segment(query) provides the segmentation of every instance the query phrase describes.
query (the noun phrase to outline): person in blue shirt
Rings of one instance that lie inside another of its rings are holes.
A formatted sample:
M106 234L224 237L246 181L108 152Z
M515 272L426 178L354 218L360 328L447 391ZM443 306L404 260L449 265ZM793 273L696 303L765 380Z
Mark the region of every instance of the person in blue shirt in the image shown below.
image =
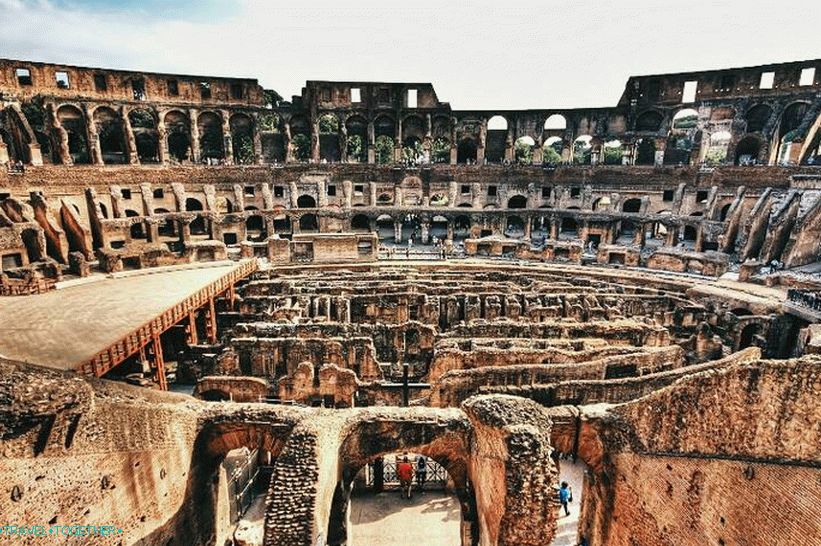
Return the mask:
M559 498L561 506L563 507L566 515L569 516L568 503L572 501L572 489L567 482L563 481L559 490Z

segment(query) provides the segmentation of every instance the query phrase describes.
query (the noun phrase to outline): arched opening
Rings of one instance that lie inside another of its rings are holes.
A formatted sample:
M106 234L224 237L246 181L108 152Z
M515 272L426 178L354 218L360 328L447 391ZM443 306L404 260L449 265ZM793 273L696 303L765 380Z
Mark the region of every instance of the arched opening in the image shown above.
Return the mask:
M87 139L87 133L84 115L78 108L70 105L63 105L57 111L57 117L62 127L67 133L69 153L74 164L86 164L90 162L90 158Z
M382 164L391 164L394 160L394 150L396 135L396 122L388 116L383 115L378 117L374 120L375 150L375 158L377 163Z
M564 144L564 142L561 137L555 136L551 136L545 140L543 147L543 163L550 165L556 165L562 162L562 155Z
M697 238L697 230L695 226L689 225L685 225L683 232L683 241L687 243L694 243Z
M641 209L641 199L637 198L632 198L624 201L622 208L622 211L626 213L639 213Z
M289 234L292 230L291 221L289 217L285 215L279 215L274 218L273 225L274 233L279 234Z
M461 164L476 163L478 146L474 137L464 137L458 142L457 149L457 163Z
M627 245L632 244L636 233L639 228L636 223L628 220L622 220L620 223L620 228L618 240L618 243Z
M660 130L663 121L663 117L659 112L653 111L645 111L636 118L635 129L638 132L656 132Z
M572 239L578 237L578 228L577 223L575 219L570 217L566 217L562 219L560 226L559 237L561 239Z
M388 215L381 215L376 219L376 224L379 240L386 240L394 241L395 239L394 219Z
M190 222L190 231L191 235L207 235L206 219L202 215L198 215ZM202 204L198 199L192 198L187 198L185 204L185 211L190 212L203 211L204 209Z
M198 132L199 130L200 156L203 162L218 162L224 159L225 155L224 140L222 129L223 123L221 117L213 112L202 112L197 119Z
M99 107L94 110L93 117L94 122L98 136L100 151L102 155L102 159L105 164L124 164L128 162L126 153L124 129L123 121L117 112L107 107Z
M422 545L463 545L462 535L463 521L471 519L472 494L461 469L454 475L449 470L450 462L418 453L400 451L382 454L372 458L351 478L344 472L333 498L327 545L347 544L349 523L351 536L355 537L357 544L406 544L412 536L414 543ZM409 479L410 498L405 498L402 489L402 479Z
M655 163L656 147L654 139L649 138L639 139L636 148L635 165L654 165Z
M255 162L254 135L254 130L253 121L249 115L238 113L231 116L229 122L232 141L232 150L235 163L242 164L252 164Z
M418 137L412 136L404 138L402 151L403 159L407 164L413 165L418 164L423 160L424 152L422 145L422 141Z
M509 199L507 204L507 208L512 209L522 209L527 208L527 200L526 196L522 195L514 195Z
M712 133L709 138L709 146L705 154L704 160L707 164L713 166L722 164L726 162L729 144L732 138L732 134L728 131L717 131L719 132Z
M260 215L255 214L247 217L245 222L246 228L246 238L251 241L258 242L264 241L268 238L267 230L264 218Z
M604 143L603 148L603 161L605 165L621 165L624 161L624 146L620 140L614 139Z
M295 161L304 162L308 162L311 158L311 144L310 127L307 119L303 116L293 116L289 122L291 135L291 144L292 156Z
M505 151L507 146L508 122L503 116L497 115L490 118L487 123L486 144L485 154L487 162L496 163L502 162L505 158Z
M357 232L368 232L371 230L370 223L370 219L366 215L362 214L356 214L351 219L351 230Z
M471 221L469 216L465 215L458 215L454 220L454 240L463 240L470 237Z
M257 125L260 136L263 157L266 162L283 162L285 159L285 143L281 128L281 118L275 114L270 112L266 112L259 115L257 119Z
M677 130L687 130L696 128L698 124L698 113L695 109L682 109L675 114L672 121L672 129Z
M777 162L782 165L793 165L799 163L799 157L803 135L801 129L802 122L809 108L809 103L803 102L797 102L788 106L781 115L778 132L779 138L779 147L777 151Z
M720 211L719 220L724 222L727 218L729 211L732 206L732 203L728 203L722 207Z
M136 146L136 151L140 163L147 164L157 163L160 161L159 154L159 137L156 125L156 119L153 113L145 109L134 109L128 113L129 122L133 132Z
M525 233L525 222L520 216L510 216L506 218L505 231L505 236L512 238L522 238Z
M767 105L759 104L749 109L746 114L745 117L747 124L747 132L752 133L759 132L763 132L770 120L773 112L771 108Z
M316 201L314 197L310 195L305 194L298 196L297 203L297 208L316 208Z
M588 135L582 135L575 140L573 146L573 162L577 164L587 165L591 164L592 160L593 147L592 144L592 136Z
M43 260L44 258L40 241L40 236L38 231L34 229L24 229L21 233L21 238L26 250L29 263L35 263Z
M171 111L166 114L164 122L166 127L169 158L172 162L182 162L189 159L190 141L190 129L188 117L180 111Z
M444 137L438 137L433 140L431 147L431 162L441 164L450 162L450 147L451 149L450 141Z
M315 232L319 230L319 224L317 215L313 214L305 214L300 217L299 222L299 228L301 232Z
M437 215L432 218L430 225L429 234L432 239L434 237L438 240L443 240L447 238L449 222L447 218L441 215Z
M684 135L670 136L667 141L664 157L664 163L670 165L689 165L693 146L693 139L686 134Z
M563 115L559 114L552 114L544 121L543 129L549 131L566 130L567 126L567 120Z
M334 114L326 113L319 117L319 144L320 160L327 162L339 162L341 157L339 143L339 131L340 125L339 120Z
M754 345L756 336L758 336L760 331L760 325L757 323L749 323L743 327L739 336L739 344L738 349L741 350Z
M737 165L754 165L759 163L762 146L761 139L756 136L750 135L741 139L736 146L735 163Z
M394 146L393 138L385 135L381 135L375 138L375 159L377 164L389 164L393 162Z
M347 160L350 162L358 162L363 163L367 161L367 120L360 116L352 116L346 121L347 143Z
M535 140L529 136L524 136L517 139L514 144L514 157L516 162L524 165L532 164L533 158L533 150L535 146Z

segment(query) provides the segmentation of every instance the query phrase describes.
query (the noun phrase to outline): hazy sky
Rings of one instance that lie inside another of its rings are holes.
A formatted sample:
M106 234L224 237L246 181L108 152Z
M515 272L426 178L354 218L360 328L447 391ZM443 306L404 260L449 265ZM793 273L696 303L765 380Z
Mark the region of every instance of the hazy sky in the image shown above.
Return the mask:
M473 0L348 1L204 0L0 0L0 57L139 70L258 78L265 87L275 89L286 98L298 93L306 80L432 81L440 98L458 109L551 108L615 105L629 75L684 71L821 58L821 36L818 29L819 0L774 1L770 0L587 0L497 1Z

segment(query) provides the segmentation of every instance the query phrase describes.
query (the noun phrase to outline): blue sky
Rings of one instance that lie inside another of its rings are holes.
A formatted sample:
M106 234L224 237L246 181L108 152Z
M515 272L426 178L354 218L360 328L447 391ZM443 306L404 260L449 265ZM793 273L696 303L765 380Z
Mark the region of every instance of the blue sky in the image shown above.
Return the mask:
M405 81L431 81L441 98L457 108L553 108L615 105L629 75L706 69L821 58L821 43L817 28L818 0L793 0L787 4L764 0L618 0L579 1L555 0L361 0L345 2L338 0L287 1L273 0L0 0L0 56L6 57L115 68L259 78L261 83L287 97L299 93L306 79Z

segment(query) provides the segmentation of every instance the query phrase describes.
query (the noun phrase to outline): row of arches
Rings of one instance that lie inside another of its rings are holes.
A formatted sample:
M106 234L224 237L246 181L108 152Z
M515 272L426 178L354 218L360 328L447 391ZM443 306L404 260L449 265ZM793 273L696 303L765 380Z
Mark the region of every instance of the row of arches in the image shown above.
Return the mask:
M227 159L230 144L230 154L236 162L249 163L254 162L254 120L249 114L235 113L228 118L228 131L226 135L223 116L220 112L206 111L199 113L193 123L190 113L180 110L172 110L161 114L145 108L131 109L125 116L111 108L104 106L97 107L88 116L77 106L65 103L55 111L57 121L64 132L63 147L74 164L87 164L95 161L90 143L96 139L100 155L98 162L106 164L129 164L131 150L139 162L149 164L162 162L163 145L171 162L221 160Z

